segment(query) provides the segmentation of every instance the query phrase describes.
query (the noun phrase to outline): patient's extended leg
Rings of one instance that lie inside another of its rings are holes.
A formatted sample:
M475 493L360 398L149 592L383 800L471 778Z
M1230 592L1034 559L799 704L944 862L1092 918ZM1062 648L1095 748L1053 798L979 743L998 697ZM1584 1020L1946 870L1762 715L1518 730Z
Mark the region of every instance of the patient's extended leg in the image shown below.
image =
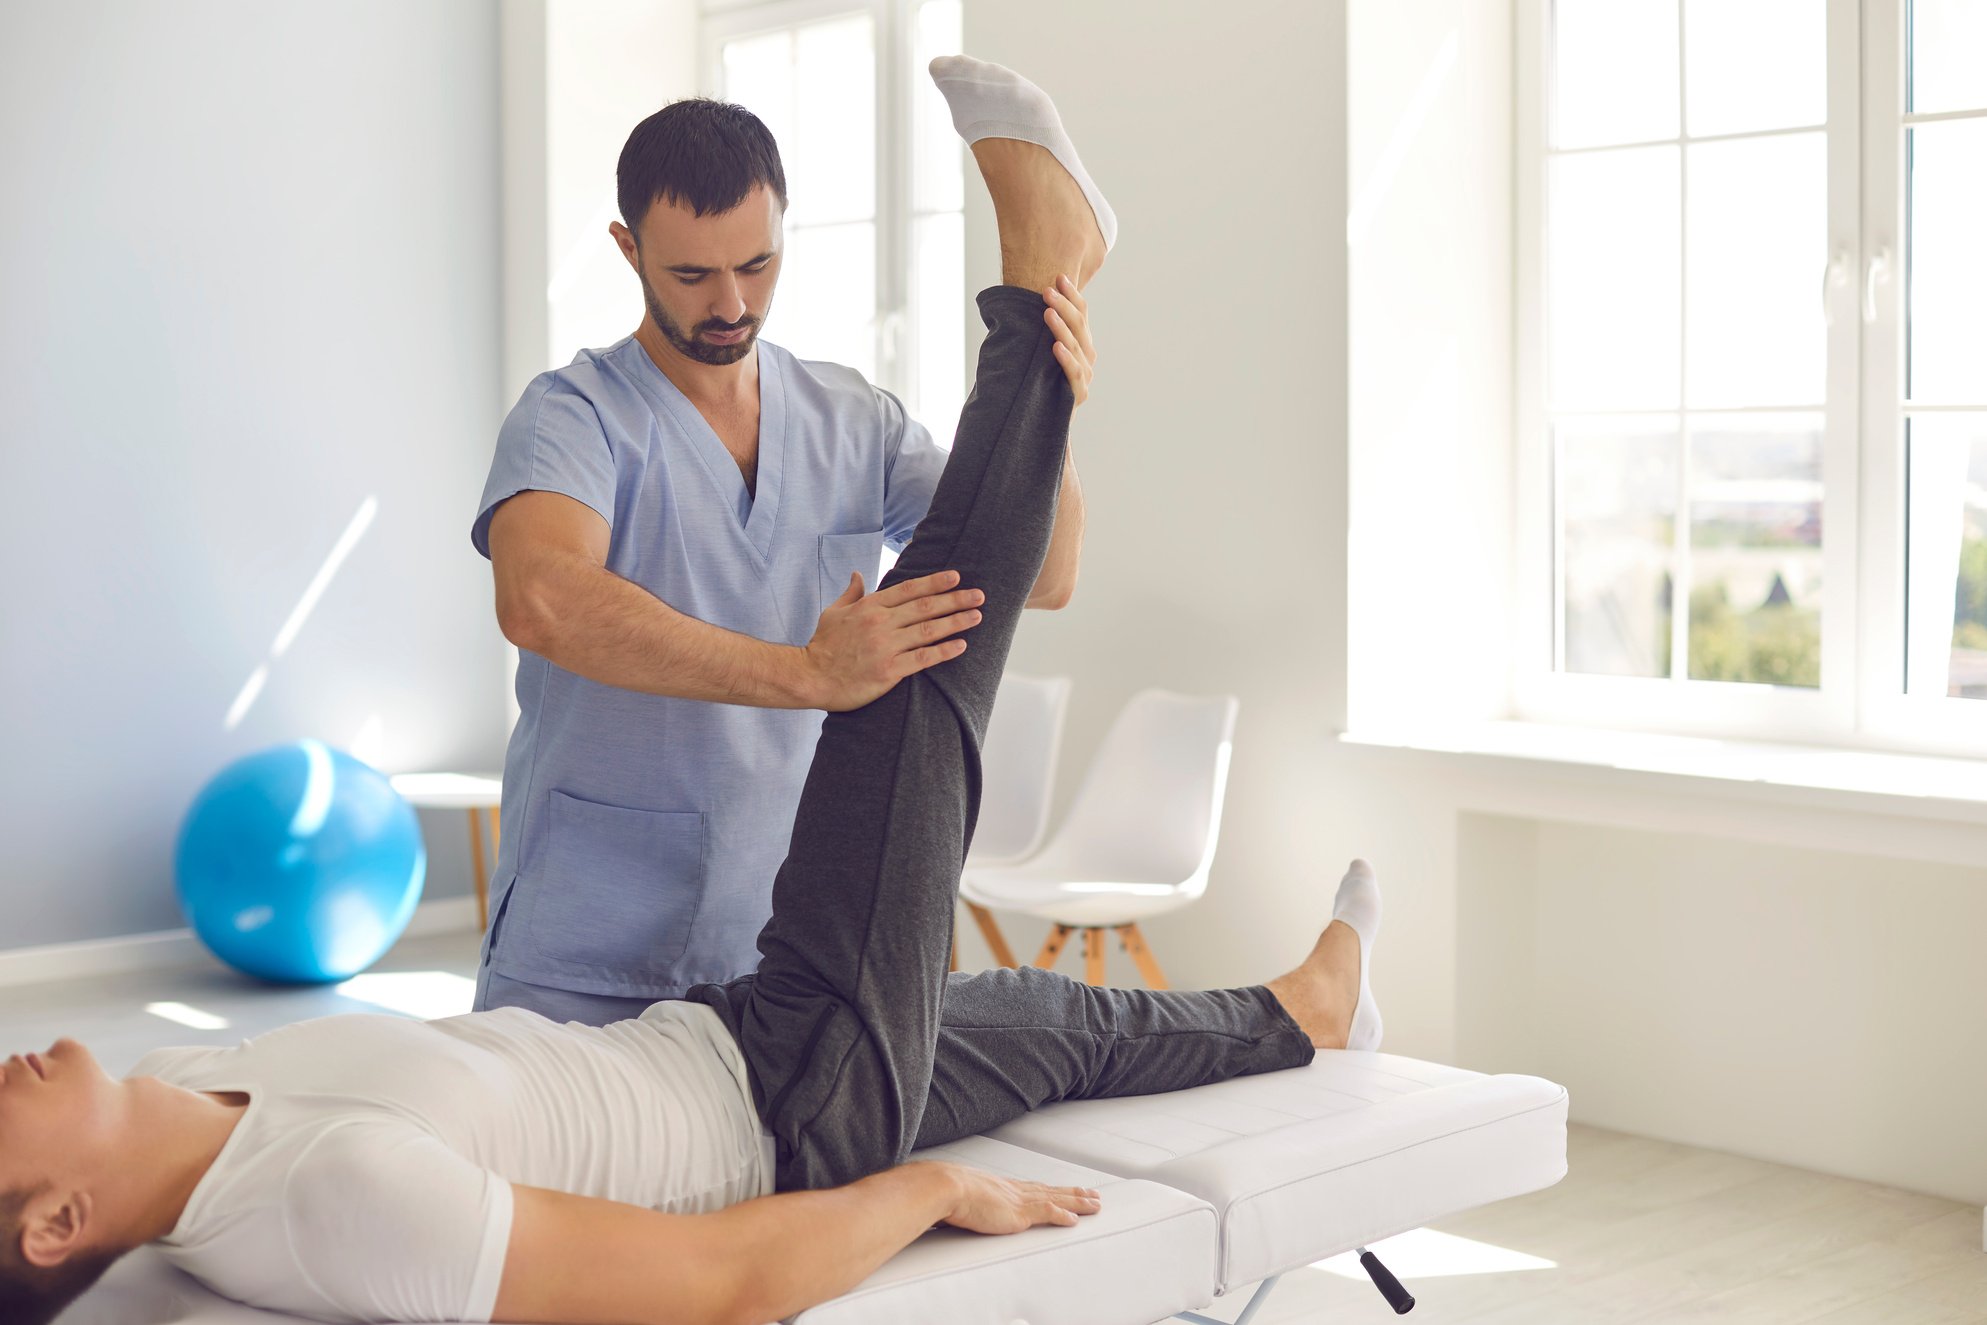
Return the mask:
M1316 1048L1377 1049L1382 1025L1364 976L1380 914L1378 885L1367 862L1354 859L1338 888L1331 921L1299 968L1266 984L1226 990L1157 992L1091 987L1032 966L953 976L947 990L931 1088L916 1144L926 1147L989 1130L1043 1105L1063 1100L1160 1093L1309 1063Z

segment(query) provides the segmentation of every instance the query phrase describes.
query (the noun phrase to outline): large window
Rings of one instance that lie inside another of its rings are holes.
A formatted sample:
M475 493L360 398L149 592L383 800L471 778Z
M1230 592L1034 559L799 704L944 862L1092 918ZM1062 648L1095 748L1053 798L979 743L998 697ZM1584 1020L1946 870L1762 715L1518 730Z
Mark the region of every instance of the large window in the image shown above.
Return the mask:
M707 4L704 29L704 83L707 94L743 104L764 120L780 146L789 192L782 271L765 335L800 356L844 363L897 394L914 416L948 447L964 396L963 151L942 98L924 71L931 57L960 50L961 0L768 0L764 3Z
M1808 740L1979 748L1987 732L1987 504L1987 150L1987 0L1529 0L1521 58L1521 447L1528 449L1521 503L1528 601L1517 694L1524 716Z

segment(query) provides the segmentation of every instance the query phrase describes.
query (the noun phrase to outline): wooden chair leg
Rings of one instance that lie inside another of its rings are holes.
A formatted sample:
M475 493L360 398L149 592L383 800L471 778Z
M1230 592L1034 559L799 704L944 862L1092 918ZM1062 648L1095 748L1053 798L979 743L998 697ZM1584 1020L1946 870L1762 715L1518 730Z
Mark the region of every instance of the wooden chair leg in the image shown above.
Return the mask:
M1055 963L1073 930L1072 926L1058 923L1046 939L1033 964L1044 969L1052 968Z
M1124 947L1138 968L1150 988L1154 990L1167 990L1169 985L1160 967L1143 938L1136 923L1115 927Z
M476 902L479 929L488 929L488 880L486 872L483 835L480 809L472 807L468 809L472 872L472 880Z
M1006 941L991 912L978 904L969 901L965 903L998 965L1011 968L1019 965Z
M494 871L496 859L500 851L501 841L501 805L492 805L490 809L491 831L491 866Z
M1084 932L1086 971L1086 983L1092 986L1104 985L1105 967L1105 949L1103 931L1097 927L1085 927Z

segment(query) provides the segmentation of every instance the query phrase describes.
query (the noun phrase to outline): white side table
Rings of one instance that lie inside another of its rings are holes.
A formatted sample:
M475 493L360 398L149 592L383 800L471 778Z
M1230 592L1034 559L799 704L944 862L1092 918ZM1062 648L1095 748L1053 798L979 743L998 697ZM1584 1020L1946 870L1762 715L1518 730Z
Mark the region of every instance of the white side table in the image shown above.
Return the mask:
M433 772L397 774L389 778L394 790L411 805L422 808L467 809L469 818L472 872L480 928L488 927L488 871L484 851L483 811L487 809L490 817L489 846L492 865L500 840L501 775Z

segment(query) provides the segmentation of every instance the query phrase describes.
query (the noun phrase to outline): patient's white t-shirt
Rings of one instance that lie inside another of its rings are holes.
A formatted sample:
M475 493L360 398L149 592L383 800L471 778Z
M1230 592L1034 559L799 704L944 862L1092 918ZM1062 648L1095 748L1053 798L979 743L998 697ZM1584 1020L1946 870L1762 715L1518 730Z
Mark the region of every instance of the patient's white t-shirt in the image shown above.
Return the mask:
M770 1145L760 1127L738 1045L708 1006L674 1001L654 1004L639 1017L597 1029L511 1008L427 1022L382 1015L341 1016L302 1022L226 1048L165 1049L146 1056L131 1072L194 1090L247 1093L249 1106L169 1236L158 1244L170 1260L227 1297L331 1321L489 1321L512 1227L512 1182L619 1201L675 1213L708 1212L773 1190Z

